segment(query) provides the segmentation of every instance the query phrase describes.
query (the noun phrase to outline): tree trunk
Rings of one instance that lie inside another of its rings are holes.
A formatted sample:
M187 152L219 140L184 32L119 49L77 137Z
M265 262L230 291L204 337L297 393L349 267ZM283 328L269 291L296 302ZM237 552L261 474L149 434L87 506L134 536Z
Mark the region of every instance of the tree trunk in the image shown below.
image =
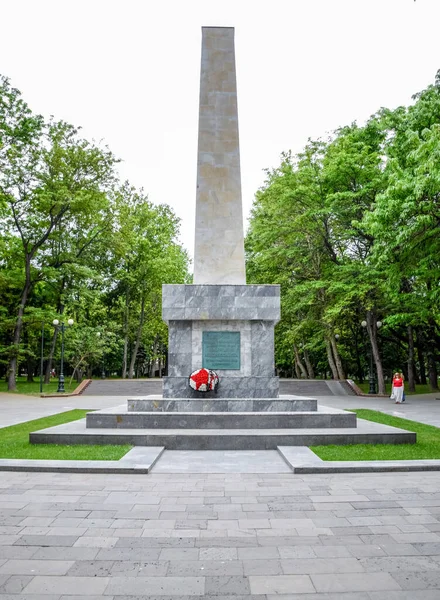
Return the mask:
M301 373L300 371L297 363L295 359L293 367L294 369L296 378L299 379L301 378ZM293 376L293 371L292 373L292 378Z
M51 377L51 373L53 366L54 361L53 360L55 354L58 335L59 328L57 325L54 329L50 350L46 367L44 382L46 384L50 383ZM61 317L63 315L65 306L59 303L58 310Z
M428 372L429 384L432 391L438 391L438 373L437 369L435 353L436 343L436 338L435 331L436 325L433 319L429 318L428 320L429 324L428 334L428 338L426 346L427 350L428 368Z
M126 335L124 338L123 356L122 367L122 377L123 379L127 378L127 373L128 353L128 339Z
M301 377L307 379L307 371L299 355L298 349L297 348L295 344L294 346L295 360L301 373Z
M367 329L370 340L374 363L375 363L377 373L378 389L379 394L385 394L385 384L381 360L378 346L377 337L377 328L375 314L371 311L367 311Z
M438 375L437 368L434 355L430 350L427 354L428 354L428 372L429 384L432 391L439 391L438 384Z
M55 352L58 334L58 327L54 327L54 332L52 338L50 350L46 366L44 381L45 385L49 383L51 378L51 373L53 366L53 359Z
M415 384L415 369L414 354L415 356L414 349L414 342L413 329L410 324L407 329L408 333L408 369L407 367L408 373L408 387L409 391L414 392L416 391Z
M357 335L356 333L354 336L354 346L355 350L356 360L355 359L356 365L357 377L360 383L363 383L364 379L360 353L359 349L359 345Z
M141 310L136 338L130 363L128 375L128 378L131 379L133 378L135 364L139 347L144 322L145 312L145 294L144 294L141 301Z
M34 383L34 374L36 362L34 357L28 356L27 359L27 382L30 383Z
M16 382L18 363L19 349L23 320L24 311L32 285L30 279L30 258L26 257L26 281L22 293L18 309L17 318L14 330L13 338L12 342L13 346L13 353L8 365L8 391L16 391Z
M427 381L425 364L424 345L424 336L422 331L419 327L417 330L417 350L419 366L420 379L420 383L427 386Z
M336 368L338 373L338 379L342 380L346 379L344 370L343 368L341 359L337 348L336 339L335 339L333 334L332 333L330 340L332 350Z
M124 312L124 322L123 326L124 340L123 359L122 366L122 377L124 380L127 376L128 352L128 323L129 307L128 309L129 301L129 292L127 289L126 296L126 304Z
M338 374L335 362L334 361L331 344L329 340L325 338L325 344L327 352L327 356L330 369L332 373L332 378L335 380L339 379L338 378Z
M307 349L304 349L304 358L306 365L309 380L310 379L314 379L315 377L313 367L311 363L309 354Z

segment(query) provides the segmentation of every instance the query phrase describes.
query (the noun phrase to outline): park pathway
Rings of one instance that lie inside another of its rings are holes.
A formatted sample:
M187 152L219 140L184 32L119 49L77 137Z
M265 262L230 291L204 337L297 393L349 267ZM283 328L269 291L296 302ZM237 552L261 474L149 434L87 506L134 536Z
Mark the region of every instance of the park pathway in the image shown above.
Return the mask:
M129 600L202 600L404 600L437 600L440 596L440 473L419 473L327 475L160 474L142 475L111 475L2 473L0 483L0 599L76 600L82 597Z

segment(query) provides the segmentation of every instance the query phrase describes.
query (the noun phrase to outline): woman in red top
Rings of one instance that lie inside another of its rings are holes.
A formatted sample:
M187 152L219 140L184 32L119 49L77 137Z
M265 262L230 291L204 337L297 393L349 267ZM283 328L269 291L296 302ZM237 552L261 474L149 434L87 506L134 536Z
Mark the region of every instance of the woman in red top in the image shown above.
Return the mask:
M400 404L403 400L404 386L404 381L403 377L400 373L396 372L394 375L392 383L392 397L395 401L396 404Z

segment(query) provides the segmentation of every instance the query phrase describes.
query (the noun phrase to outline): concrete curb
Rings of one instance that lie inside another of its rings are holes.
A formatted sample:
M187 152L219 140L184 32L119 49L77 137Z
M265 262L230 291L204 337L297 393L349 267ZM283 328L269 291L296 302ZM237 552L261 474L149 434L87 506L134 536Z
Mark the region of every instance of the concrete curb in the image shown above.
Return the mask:
M4 459L0 459L0 471L31 472L82 473L117 474L149 474L165 450L165 448L137 447L118 461L67 461ZM339 462L323 461L308 448L302 447L278 447L277 450L291 470L293 475L310 474L369 473L440 471L440 460L398 461L375 461ZM142 452L148 452L149 456L143 463ZM132 453L132 457L128 456Z
M77 396L81 395L90 384L91 384L92 380L90 379L85 379L77 386L73 392L67 393L44 394L41 394L40 397L45 398L66 397L70 397Z
M277 451L288 465L294 474L303 474L364 473L399 472L440 471L440 460L436 459L396 461L323 461L307 447L298 447L278 446Z
M346 382L357 396L375 398L389 398L389 394L371 394L365 393L355 384L353 380L349 379L345 379L347 380L341 380Z
M148 474L164 452L165 447L145 447L143 448L134 448L118 461L91 461L49 460L4 459L0 459L0 471L43 472L70 473L101 473L124 474Z

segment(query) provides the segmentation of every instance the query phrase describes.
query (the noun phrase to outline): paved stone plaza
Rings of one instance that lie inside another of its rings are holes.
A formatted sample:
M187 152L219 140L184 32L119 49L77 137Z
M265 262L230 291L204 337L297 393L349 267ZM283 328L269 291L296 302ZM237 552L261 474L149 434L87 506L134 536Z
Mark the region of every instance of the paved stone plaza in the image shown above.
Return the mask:
M0 599L71 600L81 597L130 599L213 598L220 600L269 599L302 600L438 600L440 596L440 472L315 475L298 475L287 472L286 465L274 451L257 453L165 452L149 475L36 473L0 472ZM121 402L121 398L88 397L36 399L0 393L0 427L72 408L102 408ZM409 399L398 411L387 399L328 397L324 402L339 408L367 406L434 424L440 422L440 404L434 395Z
M1 473L0 486L0 597L48 600L101 597L158 599L171 598L264 599L365 600L438 600L440 594L440 473L365 475L257 475L243 474L197 475L100 475Z

